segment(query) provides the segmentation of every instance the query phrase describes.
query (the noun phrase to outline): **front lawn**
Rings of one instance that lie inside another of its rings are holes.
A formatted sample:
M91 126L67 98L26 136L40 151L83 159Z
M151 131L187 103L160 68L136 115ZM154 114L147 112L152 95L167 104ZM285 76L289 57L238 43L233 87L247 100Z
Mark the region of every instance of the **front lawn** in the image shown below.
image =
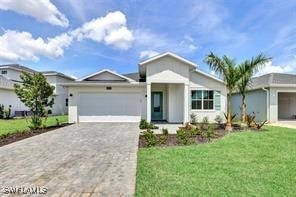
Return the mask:
M17 132L29 130L28 124L25 119L13 119L9 120L0 120L0 136L4 134L11 133L15 133ZM60 120L59 121L59 123L64 123L68 122L68 116L66 115L64 116L54 116L48 117L46 125L47 127L56 125L56 119Z
M151 148L139 149L138 154L137 179L136 192L136 196L294 196L296 192L296 130L277 127L266 127L269 131L259 132L241 132L231 134L213 143L197 145L165 148Z

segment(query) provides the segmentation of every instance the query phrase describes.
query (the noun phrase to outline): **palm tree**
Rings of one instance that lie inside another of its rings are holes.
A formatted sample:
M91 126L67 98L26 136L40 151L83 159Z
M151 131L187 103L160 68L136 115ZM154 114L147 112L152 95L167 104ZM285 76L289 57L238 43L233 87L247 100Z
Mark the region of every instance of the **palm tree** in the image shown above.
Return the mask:
M205 61L209 66L211 69L215 71L215 73L222 77L226 84L227 92L227 108L226 121L226 125L225 130L230 131L232 130L232 113L231 102L232 94L236 87L239 79L239 71L237 66L235 60L230 58L225 55L221 57L216 56L216 55L211 52L210 54L206 56Z
M242 126L246 126L246 94L247 88L252 85L251 84L252 78L254 74L255 73L269 61L272 59L261 54L257 55L254 59L254 57L250 60L246 60L240 64L238 68L239 70L239 75L238 90L242 97L241 104L241 122Z

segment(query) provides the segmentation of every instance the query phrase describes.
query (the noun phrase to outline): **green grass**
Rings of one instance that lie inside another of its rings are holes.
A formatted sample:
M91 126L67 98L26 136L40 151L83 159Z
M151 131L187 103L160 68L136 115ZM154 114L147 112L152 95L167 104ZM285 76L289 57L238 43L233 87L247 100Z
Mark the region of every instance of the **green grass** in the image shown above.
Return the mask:
M12 133L29 130L28 124L25 119L13 119L9 120L0 120L0 136L8 133ZM56 125L56 118L58 119L60 123L63 123L68 121L68 116L52 116L47 119L46 127L47 126L52 126Z
M261 132L244 132L231 134L220 140L209 144L164 148L159 148L139 149L138 154L137 179L136 192L136 196L295 196L296 192L296 130L276 127L266 127L269 131Z

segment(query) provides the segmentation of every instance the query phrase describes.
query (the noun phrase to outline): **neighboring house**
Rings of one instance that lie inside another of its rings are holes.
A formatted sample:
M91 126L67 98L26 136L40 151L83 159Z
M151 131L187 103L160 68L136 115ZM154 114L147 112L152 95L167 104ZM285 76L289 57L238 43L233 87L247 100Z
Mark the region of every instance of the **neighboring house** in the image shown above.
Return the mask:
M270 122L276 122L280 120L296 120L296 75L288 74L271 73L273 74L268 74L258 77L253 78L252 86L247 93L246 98L247 110L248 114L255 112L257 122L266 120ZM232 102L232 107L234 112L240 117L241 95L237 93L233 95Z
M24 111L28 109L25 106L18 98L14 91L13 84L17 83L21 83L20 73L24 71L31 73L38 72L29 68L16 64L9 64L7 65L0 65L0 104L3 104L7 108L10 104L12 107L12 115L15 115L15 111ZM68 114L68 106L67 108L68 100L68 94L67 89L60 85L60 83L64 83L74 81L73 78L57 72L53 71L45 71L47 72L42 72L45 77L49 83L55 87L55 91L54 95L55 103L52 109L52 114L57 115L64 114Z
M173 53L168 52L156 56L139 63L139 72L123 75L106 69L92 74L82 78L74 82L62 84L69 89L69 122L138 122L141 118L150 121L166 121L172 123L185 123L190 121L190 116L192 113L196 114L199 121L206 117L212 122L217 115L223 116L226 109L226 87L223 81L212 76L197 69L196 64Z

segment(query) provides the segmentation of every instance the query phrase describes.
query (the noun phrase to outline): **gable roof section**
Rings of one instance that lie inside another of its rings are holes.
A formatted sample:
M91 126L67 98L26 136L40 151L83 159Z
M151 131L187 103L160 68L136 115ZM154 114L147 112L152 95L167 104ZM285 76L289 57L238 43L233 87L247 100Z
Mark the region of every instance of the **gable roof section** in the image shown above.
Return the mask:
M96 72L92 74L86 76L77 80L78 81L91 81L108 82L117 82L115 81L122 82L124 81L129 82L134 82L134 80L128 77L117 73L113 71L107 69L103 69L103 70ZM114 76L114 78L109 80L107 79L94 79L97 77L104 74L105 73L107 73L113 76Z
M152 57L139 63L140 67L141 66L154 61L161 58L168 56L172 57L180 61L193 67L197 67L197 63L196 65L195 63L184 58L174 53L170 52L166 52L161 54L160 54Z

